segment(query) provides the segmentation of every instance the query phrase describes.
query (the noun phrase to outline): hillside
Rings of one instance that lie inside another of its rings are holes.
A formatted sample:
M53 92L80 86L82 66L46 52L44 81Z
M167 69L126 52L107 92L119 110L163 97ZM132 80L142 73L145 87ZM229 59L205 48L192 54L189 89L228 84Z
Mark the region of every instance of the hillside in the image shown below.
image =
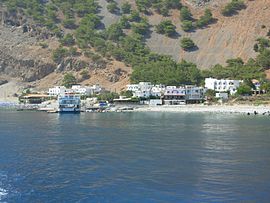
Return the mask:
M194 64L182 63L182 59L196 64L199 69L208 69L217 64L225 66L227 59L242 58L245 63L251 58L256 58L258 54L254 50L254 45L259 37L266 37L270 27L269 17L270 1L266 0L252 1L245 1L245 8L229 16L223 16L221 12L230 0L182 0L181 2L172 0L158 0L150 2L146 0L128 1L131 6L131 12L124 14L122 8L126 1L122 0L109 1L103 0L95 1L91 0L83 1L77 1L73 4L70 0L60 1L56 0L52 1L26 0L21 2L17 0L1 0L0 5L1 20L0 31L0 69L1 77L17 83L21 87L34 87L43 90L53 85L60 84L65 72L72 72L77 78L79 83L86 84L93 84L98 83L112 91L119 91L128 84L131 76L133 81L148 80L154 82L162 82L170 84L189 83L194 82L198 84L205 73L199 73ZM206 8L210 8L213 20L208 24L188 31L183 30L183 20L180 19L183 6L191 12L193 27L204 14ZM171 20L176 29L172 35L157 33L156 26L165 20ZM180 41L186 37L190 38L197 47L188 51L181 48ZM268 61L263 66L257 61L252 72L268 70ZM169 79L170 72L176 67L179 72ZM170 55L179 65L167 58L161 55ZM88 72L88 78L81 77L83 70ZM180 79L174 79L178 74ZM110 6L114 9L109 12ZM159 67L164 67L162 71Z

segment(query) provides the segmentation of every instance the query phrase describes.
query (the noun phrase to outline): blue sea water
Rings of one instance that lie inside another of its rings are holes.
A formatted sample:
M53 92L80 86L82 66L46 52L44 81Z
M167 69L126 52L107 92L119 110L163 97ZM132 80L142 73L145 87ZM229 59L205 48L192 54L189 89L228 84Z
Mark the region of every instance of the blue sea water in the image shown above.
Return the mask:
M131 202L270 202L270 117L223 114L171 113L87 113L79 115L63 115L34 112L22 112L0 111L0 202Z

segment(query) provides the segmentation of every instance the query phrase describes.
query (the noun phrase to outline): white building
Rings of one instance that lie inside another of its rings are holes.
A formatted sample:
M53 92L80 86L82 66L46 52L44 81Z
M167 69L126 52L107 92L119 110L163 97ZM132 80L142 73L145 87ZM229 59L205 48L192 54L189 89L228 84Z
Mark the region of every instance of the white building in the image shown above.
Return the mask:
M52 88L49 88L48 94L51 96L57 96L61 94L64 94L66 91L67 90L66 87L62 86L56 86Z
M213 90L219 92L230 92L231 95L235 94L242 81L238 80L234 80L220 79L210 78L206 78L205 81L205 88Z
M67 89L66 87L62 86L56 86L52 88L49 88L48 94L51 96L56 96L63 95L65 93L73 93L81 95L91 95L100 93L102 90L102 88L98 85L88 86L74 85L70 88L72 89Z
M228 98L228 93L226 92L220 92L216 93L215 97L219 99L226 100L228 100L229 96Z
M165 90L164 97L164 104L167 105L177 105L186 104L186 91L185 87L167 86Z
M196 103L201 102L204 98L204 89L203 87L199 87L191 85L187 85L185 86L186 92L186 102L189 103Z
M74 92L75 93L82 95L88 95L92 94L92 90L91 87L78 85L73 85L71 88Z
M165 93L166 86L161 84L160 85L156 85L152 87L151 92L151 96L160 97Z
M128 91L132 91L133 95L133 97L146 98L150 97L151 96L161 96L162 93L161 90L163 86L161 85L157 85L155 86L153 85L149 82L141 82L138 84L133 84L127 85L127 89ZM165 90L165 87L164 88Z

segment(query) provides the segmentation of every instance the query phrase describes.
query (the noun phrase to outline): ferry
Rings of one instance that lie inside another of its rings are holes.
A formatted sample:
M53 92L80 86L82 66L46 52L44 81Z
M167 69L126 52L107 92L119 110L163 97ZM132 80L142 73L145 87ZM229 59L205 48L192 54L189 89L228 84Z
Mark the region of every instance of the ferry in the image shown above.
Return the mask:
M73 93L65 93L64 95L60 95L58 98L58 112L61 113L80 113L81 111L81 103L80 96L76 95Z

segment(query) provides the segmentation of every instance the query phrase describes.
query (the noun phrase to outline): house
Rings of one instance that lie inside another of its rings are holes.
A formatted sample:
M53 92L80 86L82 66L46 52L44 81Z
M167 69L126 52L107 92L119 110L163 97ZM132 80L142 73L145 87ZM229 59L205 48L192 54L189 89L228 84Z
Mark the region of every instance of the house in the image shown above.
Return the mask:
M205 81L205 88L213 90L217 92L230 92L231 95L234 95L237 91L237 90L242 82L243 81L238 80L234 80L222 79L218 80L220 79L210 78L206 78Z
M76 93L80 95L88 95L93 94L93 92L91 88L92 87L77 85L72 85L71 89L72 89L74 93Z
M252 79L251 81L255 88L252 89L253 94L257 95L258 94L264 94L265 92L261 90L261 85L260 81L256 80L257 79Z
M179 105L186 104L186 91L185 87L167 86L165 90L164 97L164 104L167 105Z
M204 89L203 87L199 87L192 85L187 85L185 86L186 94L186 103L201 103L204 99Z
M64 94L66 90L66 87L62 86L56 86L52 88L49 88L48 93L50 96L57 96L61 94Z

